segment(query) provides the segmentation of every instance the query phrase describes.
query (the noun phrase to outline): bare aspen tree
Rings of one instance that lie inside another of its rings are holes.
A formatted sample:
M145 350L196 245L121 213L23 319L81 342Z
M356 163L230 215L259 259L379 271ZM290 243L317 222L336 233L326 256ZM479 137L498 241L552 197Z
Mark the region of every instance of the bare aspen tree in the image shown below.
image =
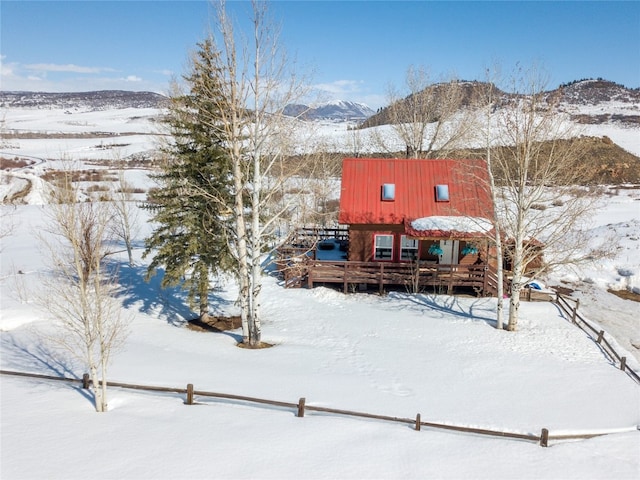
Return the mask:
M216 92L207 93L207 84L202 84L196 100L214 106L215 114L203 121L216 128L230 165L228 190L232 199L227 205L232 219L227 236L235 263L235 272L239 285L238 303L241 311L243 344L253 348L261 346L260 294L262 286L263 258L270 248L268 241L276 229L278 220L289 213L290 205L280 203L283 182L295 175L282 160L293 152L295 138L292 119L283 115L284 107L300 98L304 91L302 80L289 70L292 65L279 45L277 28L268 15L266 3L252 1L251 33L245 37L235 31L237 24L227 13L225 1L217 2L212 33L206 43L208 50L207 61L210 78L215 78ZM219 195L219 188L198 188L200 193L214 201L229 201Z
M323 152L318 152L314 159L313 167L316 173L311 180L311 189L314 200L314 224L324 227L337 225L337 204L332 206L332 201L336 200L337 185L339 185L340 177L341 161L327 153Z
M78 193L72 183L69 175L65 175L65 179L60 188L56 189L50 205L50 222L48 231L40 237L50 252L51 273L44 281L43 295L38 295L39 305L57 320L59 329L48 338L83 362L90 374L96 412L107 411L107 369L111 354L119 347L126 337L127 326L122 314L122 307L115 297L119 289L116 276L109 268L105 260L109 252L105 249L114 211L107 202L69 200Z
M356 158L360 156L362 152L364 144L363 137L363 132L358 127L352 126L354 127L349 127L349 145L352 156Z
M474 118L469 109L464 108L465 94L462 83L455 79L434 83L424 68L411 66L406 73L406 89L399 91L393 85L388 92L388 119L398 136L406 144L406 158L419 158L446 157L452 149L459 147L461 143L472 131Z
M133 240L139 229L138 224L138 209L133 194L133 186L126 180L124 171L121 167L117 172L117 180L114 191L111 194L114 211L114 216L112 225L115 238L121 239L125 246L127 252L128 260L130 266L134 266L133 255Z
M493 135L492 130L493 126L492 115L499 100L497 92L494 83L491 78L487 74L487 81L478 93L477 99L481 109L484 109L484 132L479 131L484 137L486 160L488 175L490 194L493 206L493 218L491 218L494 228L494 235L492 240L495 245L496 258L497 294L496 319L496 328L502 330L504 326L504 261L501 223L498 214L498 192L495 175L493 170L492 147Z
M597 198L586 188L579 187L589 179L588 163L583 161L581 149L575 132L556 109L555 99L544 92L547 83L543 73L535 67L528 70L518 69L510 80L508 95L496 113L491 130L495 143L502 146L489 149L491 166L496 179L495 190L502 230L506 241L506 256L511 264L511 289L507 330L516 330L519 316L520 294L528 279L549 271L559 265L570 265L602 255L601 246L590 247L587 242L584 224L595 205Z

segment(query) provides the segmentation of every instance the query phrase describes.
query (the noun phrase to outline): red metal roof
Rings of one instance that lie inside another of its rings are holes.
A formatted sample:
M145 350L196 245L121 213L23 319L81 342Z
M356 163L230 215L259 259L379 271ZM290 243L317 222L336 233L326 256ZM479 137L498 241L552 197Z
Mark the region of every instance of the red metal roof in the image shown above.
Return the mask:
M434 216L463 216L493 218L493 213L486 163L481 160L427 159L394 159L348 158L343 160L339 221L342 224L398 224L419 218ZM436 202L435 187L442 184L449 186L449 202ZM383 184L395 184L395 201L383 201L381 193Z

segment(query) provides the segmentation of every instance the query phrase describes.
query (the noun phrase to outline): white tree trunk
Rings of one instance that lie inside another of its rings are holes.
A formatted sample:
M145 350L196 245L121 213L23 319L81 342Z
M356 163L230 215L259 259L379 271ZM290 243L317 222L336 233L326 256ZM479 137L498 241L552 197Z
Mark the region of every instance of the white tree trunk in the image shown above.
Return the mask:
M496 328L500 330L504 329L504 298L505 294L504 289L504 279L503 256L501 233L499 228L496 228L496 235L495 240L496 246L497 268L497 297L498 295L496 310Z
M102 385L100 385L100 380L97 367L94 365L90 365L90 372L92 383L92 389L94 396L94 404L96 412L102 413L106 411L105 400L106 392Z
M507 330L510 331L516 331L519 319L520 295L523 285L523 281L524 267L522 259L524 258L523 249L524 239L516 237L515 241L516 243L514 248L513 261L513 267L509 308L509 316Z

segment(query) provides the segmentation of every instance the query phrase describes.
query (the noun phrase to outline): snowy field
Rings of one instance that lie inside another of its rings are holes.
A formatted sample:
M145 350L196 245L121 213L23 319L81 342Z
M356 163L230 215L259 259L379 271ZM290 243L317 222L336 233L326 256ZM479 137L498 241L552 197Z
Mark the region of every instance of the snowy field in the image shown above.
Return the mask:
M255 352L237 348L239 331L218 334L193 331L184 326L191 317L183 291L159 289L159 278L144 282L147 264L138 248L134 268L119 258L122 283L129 288L122 298L123 308L131 318L130 334L124 348L115 355L108 375L112 381L182 388L192 382L196 389L293 402L305 396L307 404L408 418L420 413L424 421L537 435L546 427L551 435L593 433L607 434L586 440L554 441L545 449L533 442L464 434L426 428L417 433L409 425L310 412L298 419L293 410L197 397L198 406L184 406L184 396L109 389L109 413L96 414L86 393L74 385L0 376L0 479L23 479L334 478L640 479L640 387L608 360L593 341L563 318L551 303L523 303L518 333L494 329L496 299L392 293L386 296L340 293L326 288L285 290L274 277L266 276L262 299L264 340L275 346ZM6 196L20 178L34 180L27 205L3 208L3 222L13 223L12 235L2 239L0 274L0 368L81 378L83 367L42 340L54 326L46 312L37 308L32 299L45 272L45 252L33 233L45 231L42 185L35 180L44 168L62 158L66 140L20 140L2 155L31 155L42 160L16 177L3 173L0 196ZM639 371L640 322L637 302L619 299L605 290L640 287L640 189L622 189L604 197L590 227L594 237L614 232L621 242L616 257L576 272L560 272L545 281L574 287L587 316L615 336L616 349ZM217 314L236 314L234 283L220 278L211 296ZM80 139L71 156L77 160L105 158L93 139ZM149 149L150 135L134 135L124 154ZM148 189L149 181L144 171L129 171L131 181ZM140 247L151 226L143 222L137 243ZM57 125L41 120L38 129L54 131ZM122 132L144 133L148 130L122 127Z

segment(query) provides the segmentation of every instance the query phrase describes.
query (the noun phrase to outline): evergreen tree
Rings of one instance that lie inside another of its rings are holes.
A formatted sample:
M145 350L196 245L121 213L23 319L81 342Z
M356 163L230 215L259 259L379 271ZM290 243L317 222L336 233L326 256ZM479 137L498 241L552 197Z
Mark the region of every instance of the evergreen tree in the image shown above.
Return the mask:
M153 259L149 266L148 277L154 275L161 266L165 268L162 286L181 284L188 291L191 308L198 306L201 320L208 314L208 301L209 279L212 274L230 270L233 265L226 234L231 220L227 199L231 199L228 189L230 162L223 145L225 138L215 119L221 118L217 111L224 103L219 82L221 77L215 71L215 60L217 53L210 40L198 44L199 49L194 55L190 71L183 79L190 90L187 94L173 94L166 122L172 138L165 148L166 159L160 173L153 176L159 186L150 192L146 208L153 212L152 221L157 225L150 237L146 239L145 256L153 253Z

